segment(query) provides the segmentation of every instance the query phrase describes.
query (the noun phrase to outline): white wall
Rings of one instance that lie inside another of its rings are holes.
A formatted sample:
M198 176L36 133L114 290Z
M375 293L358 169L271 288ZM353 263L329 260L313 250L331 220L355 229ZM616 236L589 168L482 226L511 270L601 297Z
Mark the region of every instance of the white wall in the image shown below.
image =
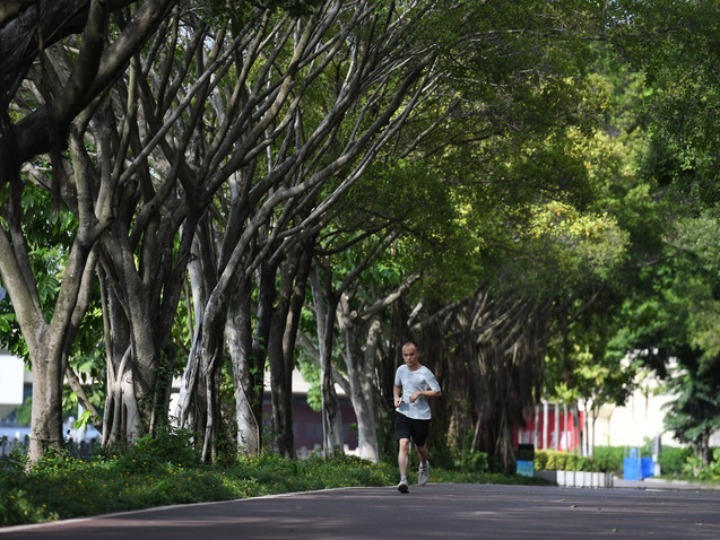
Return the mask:
M680 446L679 442L674 439L674 433L665 431L664 424L664 419L666 412L664 405L672 400L672 396L658 392L661 382L653 375L645 375L638 383L638 388L629 398L624 406L618 407L609 405L603 406L595 425L595 446L623 446L640 447L644 445L646 441L660 435L663 445Z
M8 415L23 402L23 397L24 375L25 370L23 361L5 352L0 352L0 419L4 418Z

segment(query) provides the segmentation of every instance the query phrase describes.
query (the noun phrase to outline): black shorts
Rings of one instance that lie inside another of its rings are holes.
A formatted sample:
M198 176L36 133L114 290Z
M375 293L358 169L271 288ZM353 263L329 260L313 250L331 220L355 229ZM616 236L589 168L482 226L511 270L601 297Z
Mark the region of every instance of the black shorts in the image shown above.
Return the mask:
M421 447L425 445L429 432L430 420L426 420L412 419L396 411L395 416L395 425L396 437L398 440L406 438L412 440L416 446Z

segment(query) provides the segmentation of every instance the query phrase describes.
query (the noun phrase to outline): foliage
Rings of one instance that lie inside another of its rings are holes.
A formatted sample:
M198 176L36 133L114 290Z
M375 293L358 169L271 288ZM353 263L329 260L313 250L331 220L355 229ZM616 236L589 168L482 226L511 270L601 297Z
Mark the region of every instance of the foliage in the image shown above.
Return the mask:
M621 446L596 446L594 449L594 459L605 464L608 470L613 471L618 475L622 474L624 463L624 458L628 455L629 451L628 448Z
M456 468L461 471L466 471L484 473L489 472L490 467L487 453L478 451L464 453L461 460L456 462Z
M667 404L668 412L665 418L665 428L674 431L679 442L691 443L699 453L707 450L706 446L710 435L720 427L720 386L717 375L709 376L699 376L691 371L681 369L671 378L667 386L669 391L677 397Z
M24 226L25 239L28 245L28 252L33 273L37 280L37 290L46 316L49 320L58 294L66 257L72 240L72 235L77 226L75 218L69 212L56 209L52 202L52 195L29 181L23 189L22 208L26 220ZM10 296L6 294L0 300L0 345L24 360L29 360L27 346L22 338ZM0 224L6 226L4 219L0 218Z
M716 482L720 480L720 448L712 448L712 460L708 464L703 464L701 457L694 455L687 455L685 461L682 465L682 472L684 477L693 478L702 481Z
M482 451L472 450L466 447L463 451L454 451L443 444L433 446L432 459L434 469L438 467L451 471L465 473L485 474L498 472L500 470L487 453ZM410 458L413 462L413 466L416 466L417 456ZM395 457L390 454L390 458Z
M590 458L567 452L563 452L547 449L549 450L536 450L535 453L534 465L536 470L559 471L576 471L599 472L613 470L612 465L608 460L599 458Z
M663 201L666 226L661 227L664 246L656 247L653 264L642 271L625 307L630 323L624 329L627 349L643 351L644 360L665 377L669 363L677 361L682 371L671 380L670 387L679 397L671 404L667 422L678 434L681 441L692 441L697 451L707 453L707 435L718 423L718 408L714 395L720 380L717 365L720 357L716 329L720 319L717 298L719 267L717 256L717 159L720 147L716 129L720 87L717 71L717 18L707 14L717 12L717 4L706 0L691 2L626 0L612 4L608 28L611 39L626 60L642 74L650 91L643 96L643 120L648 142L640 161L639 175L656 183L656 199Z
M126 470L131 471L139 467L144 470L152 470L161 469L167 466L192 467L200 464L200 454L197 445L197 436L190 431L162 426L155 436L147 435L139 438L136 443L120 454L116 460L115 467L120 471Z
M666 477L679 477L683 475L683 466L692 455L694 450L690 447L684 447L664 446L661 450L659 457L659 461L661 476Z
M659 235L657 224L659 213L651 195L651 183L646 179L638 178L636 160L642 149L643 130L638 127L639 109L637 103L645 90L641 79L603 48L588 82L603 105L604 118L584 139L576 137L575 146L584 158L592 198L582 207L554 202L548 204L541 224L546 231L545 235L556 241L547 243L556 253L559 271L542 285L554 292L558 311L548 346L546 377L546 392L550 398L572 403L579 399L595 410L607 403L623 404L631 389L637 365L626 361L627 347L612 334L630 322L621 316L621 306L634 279L634 265L644 263L645 245L656 246L651 240Z
M0 526L12 524L35 522L47 520L44 507L38 507L29 500L26 492L23 488L24 476L24 470L26 462L24 454L20 454L19 445L16 445L8 459L0 460Z

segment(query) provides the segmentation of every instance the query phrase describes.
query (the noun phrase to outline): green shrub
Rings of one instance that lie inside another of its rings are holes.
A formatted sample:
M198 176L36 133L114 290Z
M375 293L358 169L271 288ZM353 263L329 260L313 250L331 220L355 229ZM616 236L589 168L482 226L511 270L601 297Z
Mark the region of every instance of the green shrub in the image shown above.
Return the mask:
M535 453L534 466L536 470L547 470L548 454L548 450L536 450Z
M552 471L563 470L567 470L568 464L567 464L569 453L557 451L550 449L546 450L535 450L535 459L534 461L536 470L548 470Z
M707 465L703 465L701 459L697 456L691 453L687 457L682 469L684 476L697 479L701 481L705 481L716 482L720 480L720 448L713 448L711 460Z
M548 451L544 451L546 455L545 464L545 469L547 470L554 471L558 470L558 453L551 450L546 450ZM536 452L536 460L537 458L538 452Z
M458 471L465 472L487 473L490 469L488 454L484 452L476 451L467 451L458 459L456 459L453 465L453 469Z
M594 449L594 455L593 459L597 462L601 470L612 472L617 475L622 475L624 464L624 458L628 450L626 447L602 446L596 446Z
M692 447L680 447L662 446L658 460L660 465L661 475L666 476L683 476L683 466L693 453Z
M137 471L161 470L169 465L188 467L194 467L200 465L200 454L195 442L196 438L191 431L167 427L158 431L155 436L147 435L139 438L134 445L119 454L116 463L117 470L130 472Z
M572 453L566 453L565 463L564 470L573 471L577 471L581 470L581 464L582 458L576 454Z
M47 513L45 504L37 504L28 494L24 488L26 458L16 446L9 458L0 461L0 527L4 526L45 521L49 519L56 519L56 515Z
M603 460L593 459L572 453L565 452L561 452L549 449L550 450L537 450L535 453L535 469L553 471L560 470L594 472L604 472L608 470L607 462Z

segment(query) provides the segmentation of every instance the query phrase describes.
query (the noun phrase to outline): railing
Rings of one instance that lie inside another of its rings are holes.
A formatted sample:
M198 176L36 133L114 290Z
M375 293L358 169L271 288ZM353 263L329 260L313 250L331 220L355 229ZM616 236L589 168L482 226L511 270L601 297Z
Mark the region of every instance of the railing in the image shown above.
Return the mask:
M19 438L3 435L0 438L0 459L10 459L14 453L18 453L22 456L26 456L29 443L29 436L26 435ZM72 439L65 440L65 449L69 451L72 455L88 458L91 454L91 448L99 439L94 439L87 441L81 441L78 443ZM321 447L317 444L312 450L304 447L297 450L298 458L304 459L310 456L321 452ZM344 445L344 453L347 455L359 455L359 449L349 449L348 445Z
M4 435L0 437L0 459L8 459L15 455L23 456L27 455L29 443L29 436L26 435L20 438ZM83 441L77 442L72 439L65 440L65 449L73 455L85 458L91 456L91 449L96 440Z

